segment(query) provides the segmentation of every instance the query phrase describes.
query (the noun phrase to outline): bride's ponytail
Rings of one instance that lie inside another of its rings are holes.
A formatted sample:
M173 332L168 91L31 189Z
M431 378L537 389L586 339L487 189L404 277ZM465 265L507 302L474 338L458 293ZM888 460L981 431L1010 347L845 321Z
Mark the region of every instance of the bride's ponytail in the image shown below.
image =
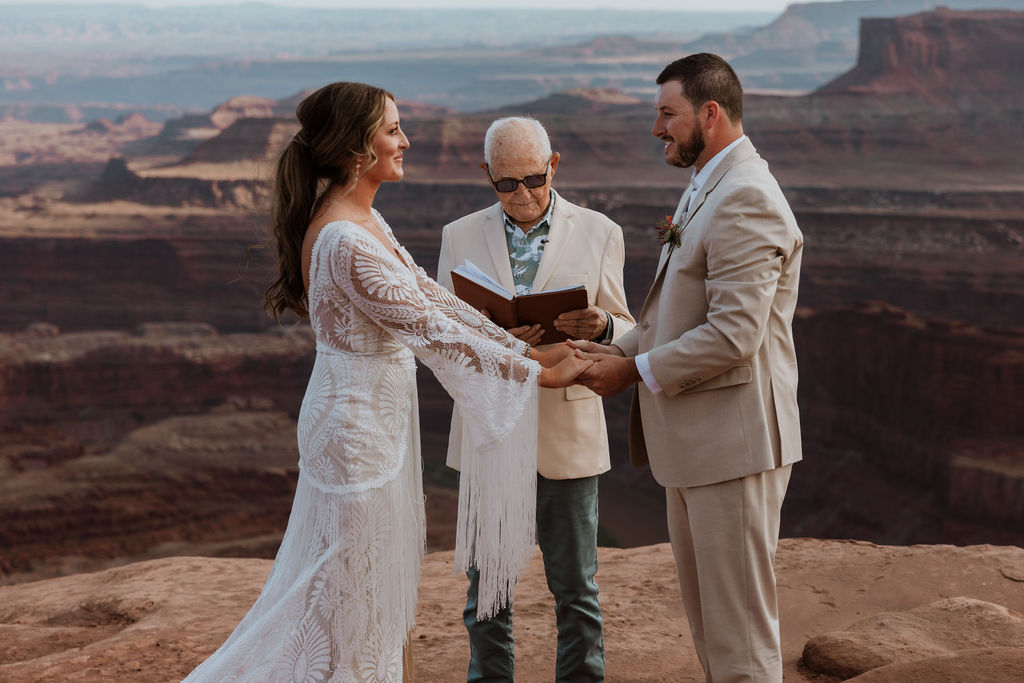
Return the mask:
M279 275L264 295L264 309L277 320L288 309L304 318L308 316L308 305L301 265L305 234L318 210L327 190L334 185L346 186L356 179L353 174L358 164L364 172L377 161L372 148L373 139L383 120L386 98L394 98L386 90L365 84L341 82L322 87L308 96L299 104L296 113L302 127L286 145L277 162L271 208L271 240L276 244Z

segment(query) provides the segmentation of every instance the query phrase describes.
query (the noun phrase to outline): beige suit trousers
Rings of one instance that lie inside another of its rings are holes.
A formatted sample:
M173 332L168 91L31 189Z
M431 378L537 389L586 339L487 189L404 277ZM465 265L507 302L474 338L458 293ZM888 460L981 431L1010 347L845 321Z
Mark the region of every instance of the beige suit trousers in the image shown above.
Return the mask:
M682 488L666 488L668 527L685 607L695 647L709 683L773 683L782 681L779 625L774 568L774 558L778 540L780 511L790 477L791 465L710 485Z

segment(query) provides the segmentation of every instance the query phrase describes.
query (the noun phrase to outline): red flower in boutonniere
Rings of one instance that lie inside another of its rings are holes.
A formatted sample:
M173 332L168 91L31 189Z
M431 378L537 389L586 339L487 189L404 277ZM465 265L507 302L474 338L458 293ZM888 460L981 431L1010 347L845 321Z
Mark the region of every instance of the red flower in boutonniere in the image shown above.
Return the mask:
M662 244L668 244L671 249L680 245L680 226L672 222L672 216L666 215L661 223L656 226L658 238Z

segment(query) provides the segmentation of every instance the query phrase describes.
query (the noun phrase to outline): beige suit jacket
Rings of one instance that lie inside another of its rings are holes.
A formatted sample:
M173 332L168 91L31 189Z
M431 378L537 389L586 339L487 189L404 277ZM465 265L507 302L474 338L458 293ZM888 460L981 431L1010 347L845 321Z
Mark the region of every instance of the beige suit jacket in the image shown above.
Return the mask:
M748 139L728 153L690 203L689 211L681 218L681 246L663 251L655 278L634 329L615 342L628 357L648 352L652 372L663 391L653 394L642 381L635 389L629 423L630 459L638 467L648 462L657 481L665 487L693 487L730 480L796 462L802 458L797 396L797 364L791 327L796 305L803 238L780 187Z
M623 284L624 245L621 227L602 214L574 205L554 193L554 206L549 235L533 286L534 292L585 283L589 302L609 312L613 321L613 340L621 336L636 324L628 311ZM538 472L547 479L569 479L596 475L610 469L608 438L602 402L599 396L583 386L572 386L564 389L540 388L539 393L539 413ZM510 290L514 289L501 205L496 204L444 226L437 281L452 291L451 270L468 259ZM459 469L461 461L461 418L455 410L449 437L448 466Z

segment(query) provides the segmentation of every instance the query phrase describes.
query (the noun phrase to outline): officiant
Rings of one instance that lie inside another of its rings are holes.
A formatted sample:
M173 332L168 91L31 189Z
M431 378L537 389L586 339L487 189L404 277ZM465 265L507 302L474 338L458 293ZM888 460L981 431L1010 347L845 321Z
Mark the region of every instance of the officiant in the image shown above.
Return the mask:
M482 171L497 195L497 203L448 224L443 229L437 280L453 292L451 270L468 260L517 296L584 284L589 306L561 314L554 322L555 329L571 338L611 343L636 324L627 309L623 280L624 246L621 227L602 214L570 203L550 187L560 161L541 122L531 118L509 117L494 121L485 134ZM608 437L601 398L582 385L558 389L540 389L537 498L537 535L548 585L554 597L557 626L556 680L604 681L604 655L602 620L597 583L598 476L610 468ZM476 620L477 572L470 569L464 620L469 634L470 652L467 681L513 681L514 663L512 604L489 620ZM458 470L461 458L461 420L457 411L452 418L447 464ZM516 337L536 346L545 331L539 324L509 328Z

